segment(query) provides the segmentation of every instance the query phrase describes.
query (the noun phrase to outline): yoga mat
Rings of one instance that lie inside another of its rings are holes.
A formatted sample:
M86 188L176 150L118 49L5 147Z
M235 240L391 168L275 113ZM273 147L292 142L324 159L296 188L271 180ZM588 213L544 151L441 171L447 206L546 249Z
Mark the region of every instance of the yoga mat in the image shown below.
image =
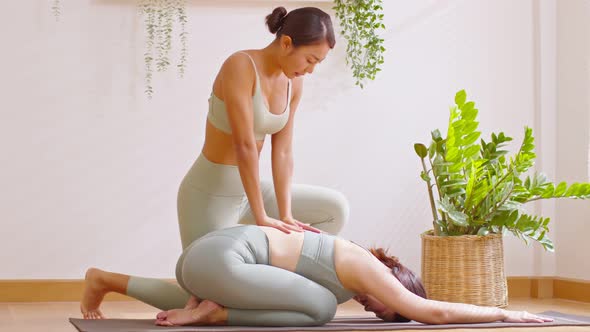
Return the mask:
M467 324L428 325L416 322L399 323L385 322L378 318L353 316L337 317L330 322L322 326L308 327L268 327L236 326L183 326L165 327L155 325L155 319L115 319L89 320L74 318L68 320L81 332L141 332L164 331L178 332L193 331L217 332L266 331L270 332L279 331L345 331L368 330L372 331L395 330L453 329L460 328L494 328L517 327L537 327L570 326L590 326L590 317L565 314L554 311L546 311L537 314L553 318L554 322L538 323L508 323L502 322Z

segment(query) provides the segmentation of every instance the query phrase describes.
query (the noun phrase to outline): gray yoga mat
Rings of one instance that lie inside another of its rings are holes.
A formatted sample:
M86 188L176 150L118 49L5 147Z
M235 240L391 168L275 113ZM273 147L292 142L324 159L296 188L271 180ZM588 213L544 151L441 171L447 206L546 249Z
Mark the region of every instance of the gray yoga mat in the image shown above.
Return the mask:
M401 330L445 329L466 328L494 328L517 327L536 327L569 326L590 326L590 317L565 314L554 311L546 311L537 314L553 318L554 322L540 323L506 323L502 322L488 323L465 324L426 325L418 322L398 323L385 322L375 317L363 317L355 316L337 317L325 325L313 327L268 327L216 326L189 326L165 327L155 325L155 319L115 319L89 320L74 318L68 320L81 332L137 332L170 331L178 332L197 331L235 332L240 331L266 331L270 332L279 331L352 331L363 330L368 331Z

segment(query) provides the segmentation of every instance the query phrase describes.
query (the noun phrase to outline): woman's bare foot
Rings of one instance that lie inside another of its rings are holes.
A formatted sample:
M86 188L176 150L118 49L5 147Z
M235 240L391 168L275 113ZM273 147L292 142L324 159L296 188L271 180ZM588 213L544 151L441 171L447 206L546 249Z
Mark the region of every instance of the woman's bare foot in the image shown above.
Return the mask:
M187 310L196 309L199 305L201 301L200 299L193 295L191 295L184 308L184 310ZM159 313L158 313L156 317L157 321L161 321L165 320L168 315L168 311L163 311Z
M192 309L197 308L201 300L196 297L197 296L192 295L187 302L187 303L184 308L185 309Z
M226 323L227 317L227 312L223 307L216 303L205 299L204 301L200 302L196 308L188 309L176 309L160 312L157 316L156 325L166 326L185 325L222 325Z
M99 309L99 307L104 297L108 291L100 275L105 272L96 268L89 268L86 273L85 278L85 287L82 300L80 304L80 309L84 319L104 319L106 318Z

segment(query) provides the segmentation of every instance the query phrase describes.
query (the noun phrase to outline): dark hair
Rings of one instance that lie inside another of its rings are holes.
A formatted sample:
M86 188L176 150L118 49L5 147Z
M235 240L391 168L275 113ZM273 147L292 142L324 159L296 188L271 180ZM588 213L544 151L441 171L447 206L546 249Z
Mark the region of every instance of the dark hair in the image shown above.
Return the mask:
M335 44L335 38L332 23L330 16L319 8L311 7L304 7L293 10L288 13L283 6L274 8L272 13L266 16L266 23L271 33L276 34L277 39L284 35L291 37L294 46L317 44L326 41L331 49Z
M419 277L416 276L414 272L409 269L399 262L398 258L394 256L388 256L386 251L381 248L371 248L370 252L384 264L392 270L392 274L397 278L404 287L413 293L421 297L426 299L427 295L423 285ZM396 322L407 322L411 320L397 313L393 321Z

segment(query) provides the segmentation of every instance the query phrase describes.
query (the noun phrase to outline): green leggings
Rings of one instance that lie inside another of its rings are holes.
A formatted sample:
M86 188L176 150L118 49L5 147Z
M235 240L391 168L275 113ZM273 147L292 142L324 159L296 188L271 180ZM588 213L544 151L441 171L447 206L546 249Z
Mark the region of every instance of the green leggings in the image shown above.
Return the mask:
M242 224L255 224L243 187L237 166L217 164L207 160L201 153L184 178L179 188L177 204L180 235L183 251L194 241L209 232ZM323 187L299 184L293 184L291 193L292 197L292 215L299 221L310 224L323 231L334 235L338 234L348 218L349 212L348 201L343 194L335 190ZM184 307L191 295L177 285L160 279L135 276L130 276L127 288L127 295L138 300L162 310L167 310ZM278 218L278 207L272 182L261 181L261 188L266 212L270 217ZM294 294L299 290L293 289Z
M310 231L305 231L301 253L296 268L292 271L270 265L268 237L260 227L253 225L241 225L211 232L195 241L185 249L177 264L177 278L180 285L189 292L200 298L208 299L225 307L228 313L226 326L320 326L332 320L337 310L337 304L350 300L355 294L341 284L335 271L334 258L334 244L336 237L325 233L318 234Z

